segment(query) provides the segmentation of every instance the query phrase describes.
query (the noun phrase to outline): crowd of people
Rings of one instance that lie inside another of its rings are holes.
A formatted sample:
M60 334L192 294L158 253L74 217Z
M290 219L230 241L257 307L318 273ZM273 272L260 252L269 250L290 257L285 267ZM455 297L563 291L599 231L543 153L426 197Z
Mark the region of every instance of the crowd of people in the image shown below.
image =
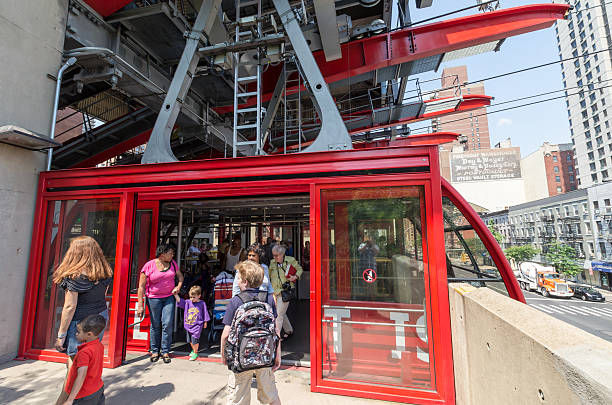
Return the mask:
M292 243L280 243L269 237L265 244L255 243L244 249L237 233L231 241L225 240L219 245L217 265L212 266L208 253L210 246L203 242L200 247L194 242L185 255L197 258L195 266L186 266L184 273L174 259L177 250L173 244L162 244L157 247L155 258L145 263L139 275L137 315L144 318L146 307L150 318L149 349L150 361L170 363L175 307L181 308L187 343L191 346L190 360L196 360L205 331L211 319L211 310L214 300L214 287L220 280L231 281L231 297L225 306L225 312L222 318L221 350L223 361L230 370L228 385L228 404L250 403L250 385L253 374L258 380L258 398L261 403L280 404L273 373L280 365L280 343L293 335L293 328L286 313L291 301L297 298L296 282L302 274L303 268L293 256ZM73 239L62 261L54 273L53 281L65 290L65 298L55 348L68 355L66 380L56 404L104 404L104 386L101 378L104 349L101 341L109 318L105 297L112 282L113 272L97 242L89 236L81 236ZM260 330L269 329L269 338L254 340L246 351L232 344L243 333L256 324ZM303 263L309 263L310 255L308 241L303 250ZM243 364L251 364L245 370Z

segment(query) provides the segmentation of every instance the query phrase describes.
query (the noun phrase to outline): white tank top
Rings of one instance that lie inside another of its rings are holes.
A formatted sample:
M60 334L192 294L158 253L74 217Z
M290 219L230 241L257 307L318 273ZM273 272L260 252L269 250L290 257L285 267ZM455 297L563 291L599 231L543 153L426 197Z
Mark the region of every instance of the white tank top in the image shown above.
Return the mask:
M234 266L239 262L241 253L242 253L243 249L241 248L237 255L233 256L230 254L231 248L227 250L226 265L226 271L232 272L232 274L234 270Z

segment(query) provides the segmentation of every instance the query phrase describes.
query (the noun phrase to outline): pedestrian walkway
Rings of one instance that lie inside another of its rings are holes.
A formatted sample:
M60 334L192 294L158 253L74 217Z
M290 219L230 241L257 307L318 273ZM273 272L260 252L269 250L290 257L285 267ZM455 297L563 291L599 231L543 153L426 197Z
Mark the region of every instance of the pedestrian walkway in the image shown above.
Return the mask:
M605 317L612 318L612 307L600 305L588 305L566 304L535 304L529 303L530 306L548 314L555 315L577 315L586 316Z
M182 359L175 359L169 364L150 362L146 356L138 355L119 368L103 370L103 378L105 385L106 403L110 405L127 405L170 404L193 405L225 405L225 391L228 371L226 367L218 363L207 361L190 362ZM0 404L29 405L49 405L55 402L65 376L66 368L64 364L30 360L22 361L15 360L0 365ZM310 370L284 369L275 373L277 385L282 402L286 405L374 405L389 403L387 402L362 399L310 392ZM256 397L256 389L252 388L251 404L258 404Z

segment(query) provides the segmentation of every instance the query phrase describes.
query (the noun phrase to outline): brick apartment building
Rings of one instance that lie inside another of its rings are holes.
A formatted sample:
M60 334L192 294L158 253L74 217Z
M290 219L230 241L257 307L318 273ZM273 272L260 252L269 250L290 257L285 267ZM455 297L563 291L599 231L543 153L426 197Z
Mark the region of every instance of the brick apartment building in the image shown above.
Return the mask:
M550 144L545 142L541 147L521 160L521 168L525 182L526 200L530 201L553 196L576 190L578 185L575 171L574 156L572 148L572 144Z
M463 150L471 150L490 149L491 145L489 129L486 109L482 108L468 112L464 112L442 117L432 120L432 124L433 132L447 131L459 133L467 138L467 143L463 144ZM467 66L462 66L443 68L441 83L443 89L435 94L435 98L450 97L457 96L459 88L462 95L471 94L476 94L485 95L485 90L483 82L467 85L460 85L468 81ZM458 141L441 146L443 150L451 150L461 144Z

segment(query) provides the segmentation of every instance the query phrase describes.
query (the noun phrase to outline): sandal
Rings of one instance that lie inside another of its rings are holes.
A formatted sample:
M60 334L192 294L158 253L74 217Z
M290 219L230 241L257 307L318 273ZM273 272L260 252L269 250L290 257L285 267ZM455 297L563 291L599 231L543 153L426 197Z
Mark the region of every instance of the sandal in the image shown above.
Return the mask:
M164 354L162 355L163 361L163 362L167 364L171 362L171 358L170 358L169 354Z
M151 353L150 360L152 362L157 362L159 360L160 356L160 354L158 353Z

